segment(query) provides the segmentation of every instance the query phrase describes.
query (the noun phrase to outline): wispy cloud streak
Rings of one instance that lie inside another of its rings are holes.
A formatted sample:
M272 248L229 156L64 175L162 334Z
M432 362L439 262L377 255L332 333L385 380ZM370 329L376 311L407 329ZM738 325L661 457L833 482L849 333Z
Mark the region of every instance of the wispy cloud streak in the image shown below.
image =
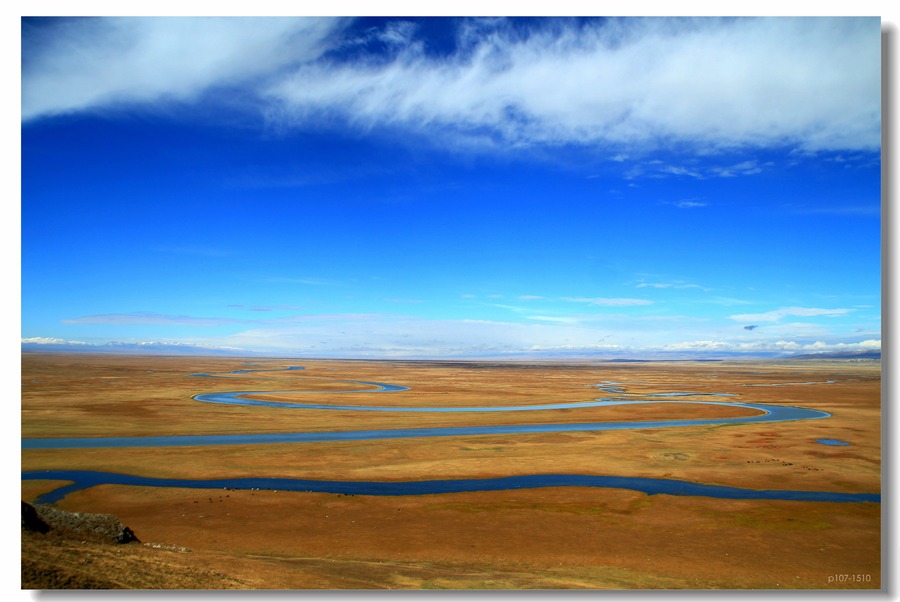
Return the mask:
M431 58L417 42L401 46L392 60L307 64L267 91L281 105L283 119L300 123L329 116L347 119L360 127L401 126L427 132L446 128L460 135L493 139L507 145L601 143L633 148L664 139L720 147L791 143L807 149L838 148L877 148L880 143L880 49L877 19L667 19L613 20L578 28L562 25L524 36L501 26L459 40L460 51L449 57ZM689 175L690 169L671 167Z
M579 23L564 19L549 20L525 33L504 19L459 21L454 52L438 56L427 51L413 24L395 23L377 33L382 43L377 53L347 36L346 19L252 19L126 18L69 20L32 28L23 35L22 116L25 121L52 114L174 101L187 102L213 98L234 100L236 93L256 111L281 126L320 126L323 122L357 129L400 128L446 144L448 140L481 147L583 144L610 146L612 157L665 143L675 143L704 149L785 145L807 150L836 149L874 150L880 148L880 22L878 18L614 19ZM720 176L755 173L760 167L749 161L721 171ZM701 177L704 173L672 165L668 171Z
M617 307L640 306L654 304L651 300L635 298L600 298L578 297L568 297L561 300L577 303L584 303L597 306Z
M63 324L116 325L146 325L169 326L219 326L227 324L247 323L244 321L221 317L203 317L180 315L168 315L149 312L134 312L132 313L108 314L91 315L61 320Z
M730 316L730 319L740 322L776 322L785 317L793 316L798 317L812 317L825 316L829 317L842 316L854 310L843 308L826 309L820 308L788 307L774 310L768 312L753 314L740 314Z

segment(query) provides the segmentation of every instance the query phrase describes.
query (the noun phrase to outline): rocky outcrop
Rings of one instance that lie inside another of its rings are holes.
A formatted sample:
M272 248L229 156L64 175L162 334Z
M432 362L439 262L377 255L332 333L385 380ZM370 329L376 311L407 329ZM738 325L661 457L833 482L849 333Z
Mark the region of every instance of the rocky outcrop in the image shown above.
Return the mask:
M21 519L22 523L22 529L28 531L43 533L48 532L51 528L47 523L40 518L34 506L26 502L22 501Z
M52 531L62 534L69 534L94 541L123 544L140 541L131 529L120 522L118 518L109 514L77 513L68 512L48 505L41 504L33 505L22 501L22 529L33 532L46 533Z

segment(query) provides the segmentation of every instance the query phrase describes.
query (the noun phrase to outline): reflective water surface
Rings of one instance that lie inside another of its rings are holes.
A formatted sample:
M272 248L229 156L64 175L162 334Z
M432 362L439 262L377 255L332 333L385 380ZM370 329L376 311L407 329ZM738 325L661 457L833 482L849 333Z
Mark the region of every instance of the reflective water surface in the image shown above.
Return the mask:
M828 418L829 413L797 407L727 401L707 401L708 397L730 397L729 393L664 392L636 396L628 394L621 383L606 382L592 386L614 396L585 401L509 406L484 405L465 407L346 405L281 402L252 399L255 395L276 393L307 394L325 393L364 394L406 391L410 387L369 381L341 380L367 389L266 391L234 391L199 394L193 397L198 402L238 405L278 407L287 409L401 412L513 412L640 404L705 404L754 409L757 415L728 418L572 423L543 423L533 424L305 432L178 436L34 438L21 439L22 449L103 448L235 445L438 437L471 435L619 430L791 421ZM850 494L833 492L757 490L701 484L668 479L568 474L546 474L484 479L367 482L295 479L245 478L207 480L163 479L94 471L66 470L46 470L21 473L24 480L44 479L73 482L45 494L39 501L46 503L58 501L70 492L102 484L112 484L213 489L263 489L373 495L415 495L560 486L598 487L630 489L650 494L691 495L735 499L768 499L843 502L880 502L880 494ZM193 373L192 377L221 378L275 370L236 370L221 374ZM830 445L850 445L837 440L819 439L819 443ZM300 371L304 367L292 366L276 371Z

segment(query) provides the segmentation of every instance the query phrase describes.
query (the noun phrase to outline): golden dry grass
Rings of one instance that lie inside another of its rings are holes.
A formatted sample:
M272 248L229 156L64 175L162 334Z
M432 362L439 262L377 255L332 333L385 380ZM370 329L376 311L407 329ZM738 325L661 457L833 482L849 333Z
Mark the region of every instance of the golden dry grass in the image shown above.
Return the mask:
M706 405L660 404L509 413L422 414L229 406L193 401L193 394L216 391L322 391L314 394L276 394L278 400L348 405L437 406L516 405L589 400L606 395L591 385L607 381L622 383L630 394L679 391L739 393L741 401L796 405L831 412L832 418L800 422L617 431L472 436L396 440L142 449L22 450L22 470L76 468L184 478L263 476L347 480L403 480L488 477L551 472L672 478L750 488L878 493L881 473L880 368L878 364L800 363L497 364L253 359L256 367L235 359L24 354L22 381L22 437L159 435L346 430L462 425L675 419L741 415L745 410ZM63 509L116 514L144 540L188 546L199 567L228 577L220 587L299 588L514 588L880 588L880 505L769 501L731 501L697 497L651 496L624 490L567 488L395 497L253 491L216 492L102 485L69 495L58 504ZM335 392L356 387L339 379L407 384L409 391L365 394ZM303 364L304 371L188 378L189 373L286 367ZM30 500L60 483L23 481L23 499ZM837 574L870 575L868 582L836 584L827 580ZM853 445L833 448L816 443L817 438L841 439Z

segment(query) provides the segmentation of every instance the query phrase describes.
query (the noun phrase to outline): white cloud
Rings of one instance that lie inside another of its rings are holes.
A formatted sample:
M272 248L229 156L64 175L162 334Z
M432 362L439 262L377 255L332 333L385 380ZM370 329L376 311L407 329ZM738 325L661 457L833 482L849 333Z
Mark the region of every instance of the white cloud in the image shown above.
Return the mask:
M80 352L145 353L153 354L157 353L194 354L223 353L236 353L247 351L231 347L179 341L154 341L132 340L124 341L114 340L98 343L91 343L80 341L66 340L59 338L32 337L21 339L22 350L37 351L70 351L74 349Z
M763 168L759 165L757 161L749 160L731 166L723 167L711 167L710 172L715 175L721 177L734 177L740 175L754 175L762 172Z
M736 298L720 296L713 296L715 297L701 299L695 302L702 303L706 303L725 306L740 305L753 305L752 301ZM712 289L703 289L708 290Z
M688 199L683 200L673 201L664 203L667 204L672 205L678 208L694 208L703 207L707 206L707 203L699 201Z
M760 339L756 329L752 337L740 328L717 326L701 319L681 316L632 316L600 314L566 316L532 315L526 323L484 320L429 319L391 314L302 314L267 320L234 321L240 329L229 335L201 336L149 343L122 337L129 324L212 325L215 319L147 314L121 314L114 316L98 316L79 325L99 324L122 326L118 341L95 340L82 346L126 351L130 349L146 351L171 349L176 346L286 355L309 355L325 357L468 357L531 354L573 355L584 354L642 357L672 354L767 354L870 350L880 349L877 332L834 333L822 328L802 328L798 325L786 325ZM30 348L72 345L77 342L39 337L22 339L22 344Z
M844 315L854 310L851 309L841 308L828 309L796 307L787 307L763 313L751 314L739 314L730 316L730 319L740 322L776 322L787 316L809 317L822 316L827 316L831 317Z
M745 353L788 353L792 354L803 353L846 352L869 351L877 351L881 349L881 340L866 340L853 343L827 343L823 341L816 341L809 343L784 340L745 342L706 340L699 340L665 345L660 348L664 351L694 352Z
M600 298L574 297L568 297L561 299L569 302L584 303L592 305L618 307L651 305L653 301L644 299L630 298Z
M879 340L872 339L859 342L857 345L860 349L871 350L881 350L881 341Z
M71 341L59 338L47 337L31 337L27 338L21 338L21 344L50 345L85 345L88 344L80 341Z
M390 316L374 316L369 320L338 319L331 323L313 321L287 326L255 328L230 336L223 340L225 344L246 348L324 355L347 356L384 356L388 357L477 355L518 353L535 345L546 346L565 345L588 346L597 342L597 333L577 327L535 324L521 324L480 320L435 320Z
M540 300L553 302L560 301L571 303L579 303L597 306L614 307L644 306L654 304L651 300L632 298L607 298L573 297L549 298L538 296L520 296L519 299L523 301L535 301ZM494 303L493 306L520 314L530 313L536 311L532 307L507 305ZM537 319L533 317L529 319Z
M564 324L573 324L582 322L583 318L576 316L554 316L532 315L527 317L529 320L540 321Z
M699 171L678 166L665 166L658 168L658 171L664 174L692 177L698 179L703 179L703 174Z
M153 103L163 100L191 101L212 87L252 83L288 65L316 59L325 48L324 42L341 21L321 18L202 18L168 17L134 18L117 18L63 20L37 28L24 24L23 36L22 119L27 120L42 116L114 106L119 103Z
M671 282L652 282L641 281L634 286L637 288L648 288L667 289L671 288L678 289L700 289L706 291L712 290L700 285L685 283L681 281Z
M231 324L253 322L220 317L203 317L179 315L168 315L149 312L135 312L131 313L90 315L61 320L62 324L107 325L148 325L205 326L219 326L225 324Z
M101 108L123 103L154 103L167 99L190 101L224 86L239 85L260 111L281 125L315 126L333 119L356 128L398 127L444 143L450 138L469 145L603 144L612 148L615 159L659 143L686 143L707 151L734 146L794 145L805 150L880 148L881 35L879 18L619 19L578 27L568 20L556 21L526 37L497 19L479 21L461 29L456 53L438 57L427 54L412 27L396 25L379 33L393 53L330 61L323 58L325 50L347 44L336 36L342 22L328 19L212 19L128 18L68 20L40 35L23 36L22 114L24 120L57 113ZM747 163L721 174L752 173L760 167Z
M652 160L645 163L639 163L631 166L625 175L626 179L634 179L640 177L659 179L667 178L671 176L693 178L697 180L707 180L713 178L730 178L740 176L748 176L762 173L764 168L769 168L775 165L772 161L760 164L758 160L746 160L736 164L726 165L719 165L714 163L702 164L691 160L691 167L663 164L657 160ZM687 199L683 201L665 202L663 203L684 207L704 206L706 203L693 204L697 199ZM709 151L700 149L698 154L709 155Z
M876 149L880 144L880 20L879 19L727 19L614 21L578 30L562 27L522 39L500 28L484 34L455 56L437 59L425 55L420 45L409 44L391 61L303 65L292 76L267 90L282 105L284 117L299 122L335 115L363 127L400 126L422 131L447 128L458 134L490 138L514 145L606 142L617 146L649 144L659 140L682 141L711 146L795 144L807 149L848 148Z
M245 309L249 311L258 312L289 311L295 311L303 308L302 306L290 305L277 305L265 306L261 305L251 306L246 306L242 304L231 304L227 307L239 309Z
M288 277L277 276L273 277L266 277L258 279L260 282L270 284L282 284L291 285L298 284L314 286L322 286L326 287L335 286L340 286L341 283L337 281L323 278L299 277Z
M514 313L521 314L533 311L534 310L526 307L503 304L493 303L492 306L501 309L509 311Z
M434 320L386 315L361 317L333 315L328 320L316 321L312 315L308 322L258 327L215 340L217 344L263 352L336 357L469 357L526 354L580 355L647 357L674 355L686 356L708 354L778 354L880 350L881 342L876 339L856 340L840 336L830 339L805 337L750 340L743 338L688 338L693 330L682 326L674 327L668 342L660 341L658 325L631 322L589 325L565 317L535 316L531 318L547 323L517 323L481 320Z
M695 332L689 319L668 317L631 320L628 316L617 315L598 320L596 316L564 316L542 315L525 316L530 322L460 319L433 319L385 314L330 314L297 316L289 320L271 321L225 337L215 339L216 343L259 351L349 357L402 356L455 356L502 355L528 352L533 349L577 349L587 352L611 346L634 349L652 346L658 349L661 329L667 333L666 342ZM660 319L668 321L661 327Z

